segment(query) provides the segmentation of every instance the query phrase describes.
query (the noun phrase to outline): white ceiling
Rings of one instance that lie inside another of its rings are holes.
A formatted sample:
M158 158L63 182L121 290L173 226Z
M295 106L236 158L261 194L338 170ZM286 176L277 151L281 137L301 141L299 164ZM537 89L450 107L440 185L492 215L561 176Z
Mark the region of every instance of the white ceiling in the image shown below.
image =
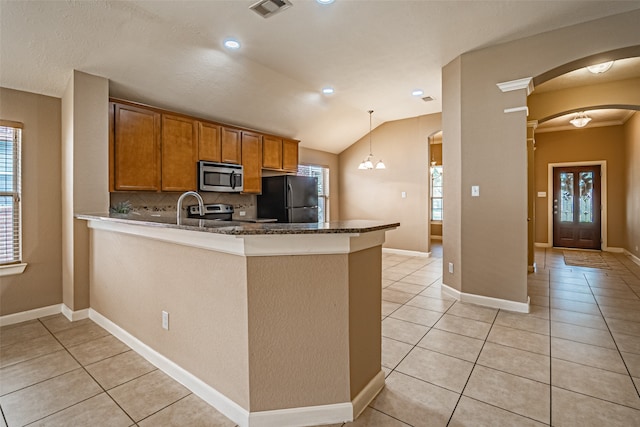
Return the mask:
M373 124L441 111L441 67L464 52L562 27L640 8L640 1L471 1L337 0L331 5L320 5L312 0L291 0L294 6L265 20L248 9L254 0L202 1L0 1L0 86L61 97L73 69L109 78L111 95L302 140L302 146L338 153L367 133L369 125L367 110L374 109ZM232 35L243 44L239 51L227 52L221 42ZM428 103L411 96L412 89L420 88L436 100ZM335 87L336 93L328 97L319 93L326 84Z

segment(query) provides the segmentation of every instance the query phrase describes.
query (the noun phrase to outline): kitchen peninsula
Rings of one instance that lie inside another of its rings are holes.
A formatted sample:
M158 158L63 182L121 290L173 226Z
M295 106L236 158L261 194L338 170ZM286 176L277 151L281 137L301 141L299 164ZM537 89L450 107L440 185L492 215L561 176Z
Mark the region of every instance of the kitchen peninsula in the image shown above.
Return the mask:
M241 426L317 425L353 420L384 386L384 375L381 369L381 248L386 232L400 225L369 221L344 221L332 223L292 224L271 223L261 224L185 219L178 225L175 218L112 214L76 216L86 221L90 229L90 269L91 317ZM163 329L162 312L168 313L168 329Z

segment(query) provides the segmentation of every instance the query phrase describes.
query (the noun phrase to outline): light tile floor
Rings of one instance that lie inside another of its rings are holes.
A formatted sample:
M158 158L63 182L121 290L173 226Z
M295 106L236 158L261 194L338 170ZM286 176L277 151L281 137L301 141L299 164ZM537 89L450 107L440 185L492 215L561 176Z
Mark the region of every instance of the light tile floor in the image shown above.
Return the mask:
M383 254L382 360L387 386L356 421L343 426L593 426L640 426L640 267L621 254L602 253L610 269L566 266L561 250L536 250L537 272L528 276L531 314L520 314L457 302L441 292L442 247L435 245L432 259ZM88 319L72 323L58 315L1 328L0 333L0 426L233 426L234 424Z

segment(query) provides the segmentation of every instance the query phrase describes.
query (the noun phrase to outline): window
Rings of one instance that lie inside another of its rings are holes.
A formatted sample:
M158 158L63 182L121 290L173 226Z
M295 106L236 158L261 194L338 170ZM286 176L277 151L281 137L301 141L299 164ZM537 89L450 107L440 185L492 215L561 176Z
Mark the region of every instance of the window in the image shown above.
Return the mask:
M437 166L431 166L431 221L442 221L443 215L443 205L442 201L443 191L443 170L441 165Z
M0 265L19 263L21 259L21 184L20 164L21 124L11 122L11 127L4 121L0 121Z
M329 168L316 165L299 165L297 175L314 177L318 177L318 222L329 222Z

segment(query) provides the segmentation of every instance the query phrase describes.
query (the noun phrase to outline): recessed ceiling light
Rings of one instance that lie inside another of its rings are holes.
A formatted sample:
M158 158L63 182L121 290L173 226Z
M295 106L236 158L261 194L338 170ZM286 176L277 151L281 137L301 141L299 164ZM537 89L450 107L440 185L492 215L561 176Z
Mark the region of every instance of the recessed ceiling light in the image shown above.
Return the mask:
M603 63L587 66L587 68L591 73L596 74L603 73L609 70L613 64L615 62L613 61L609 61Z
M334 90L332 87L326 87L322 89L322 93L326 95L329 95L334 94L335 91Z
M317 3L324 5L333 3L336 0L316 0Z
M424 91L420 89L417 89L412 91L412 96L422 96L424 93Z
M226 39L223 44L226 48L235 50L240 48L240 42L234 39L230 38L228 39Z

